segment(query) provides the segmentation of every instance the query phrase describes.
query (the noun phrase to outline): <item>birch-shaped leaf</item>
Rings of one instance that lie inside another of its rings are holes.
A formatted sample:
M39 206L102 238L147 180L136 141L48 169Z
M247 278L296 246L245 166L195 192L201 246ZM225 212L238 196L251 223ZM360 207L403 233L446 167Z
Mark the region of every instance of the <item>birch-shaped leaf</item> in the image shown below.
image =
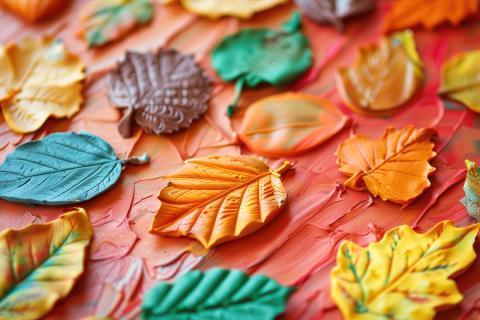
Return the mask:
M348 119L339 109L328 100L305 94L293 93L286 93L267 97L257 102L248 108L244 116L241 128L238 133L238 137L248 148L256 153L269 157L293 156L311 150L331 138L344 127Z
M118 39L122 37L136 26L146 24L152 19L154 11L152 3L148 0L92 0L85 3L81 9L80 14L80 24L81 28L80 33L86 41L89 47L96 47L101 46Z
M465 198L460 201L465 205L465 206L469 215L478 221L480 221L480 168L472 161L466 160L467 172L466 179L463 187L465 194Z
M210 156L202 158L188 159L182 168L166 177L170 182L168 186L161 190L159 198L163 202L152 223L149 231L160 235L181 236L186 236L197 239L204 247L209 248L215 245L251 234L272 220L283 208L286 202L286 191L281 181L281 177L292 165L287 161L278 170L271 170L266 164L256 158L244 156L239 157L227 156Z
M385 19L383 28L386 32L394 30L401 30L407 28L411 28L420 25L425 28L431 30L437 26L447 22L452 24L457 25L467 17L476 13L478 9L478 0L431 0L427 1L409 0L393 0L391 11L387 15Z
M0 6L12 12L23 19L29 22L35 22L54 13L64 0L0 0Z
M127 52L125 60L120 63L116 69L110 73L108 88L110 100L117 108L125 110L119 126L119 131L123 137L130 137L133 133L133 122L139 125L148 133L160 134L165 133L171 133L188 128L194 121L207 111L213 86L210 78L206 73L195 61L193 56L185 55L174 50L161 49L156 53L148 52L143 54L131 52Z
M407 226L396 227L385 234L382 240L370 244L367 248L363 248L349 241L342 242L337 253L337 265L331 272L331 295L345 318L353 320L384 319L430 320L434 318L436 310L453 306L461 301L463 297L457 288L455 281L450 279L468 268L476 257L473 244L480 227L477 223L464 228L457 228L449 220L440 223L424 234L417 233Z
M456 55L447 61L442 66L442 77L440 90L440 94L454 100L459 101L475 112L480 112L480 50L465 52Z
M216 47L212 54L212 65L223 80L228 82L236 81L234 102L227 108L227 114L232 115L237 105L242 90L245 85L252 88L264 83L268 83L274 86L282 86L290 83L295 80L311 66L313 56L308 40L301 31L301 15L296 11L290 21L284 24L281 32L269 29L245 29L238 33L227 37Z
M294 289L282 286L274 280L263 275L257 275L249 276L239 270L228 270L216 268L203 272L197 270L186 273L172 284L166 283L160 283L145 294L142 306L142 320L163 319L167 320L198 319L221 320L230 319L257 320L273 320L284 311L287 299Z
M87 247L93 235L93 231L88 217L85 211L79 207L69 211L50 223L44 224L34 224L19 230L6 229L0 233L0 254L2 258L0 262L0 319L21 320L38 319L48 313L55 304L69 294L75 283L84 271L84 264L87 253Z
M403 204L407 203L421 194L431 184L427 176L435 170L428 161L437 155L433 150L434 145L431 141L431 137L435 134L435 130L428 128L417 129L412 126L408 126L401 130L396 130L392 128L388 128L380 139L375 140L363 135L356 135L341 143L336 153L338 163L341 172L349 177L344 183L347 187L356 190L368 189L374 196L380 196L381 199Z
M0 103L5 121L12 130L21 133L33 132L40 128L50 116L57 118L70 117L78 111L83 99L81 94L82 86L80 81L84 79L84 65L80 58L68 52L61 42L48 38L32 39L26 38L18 43L0 47Z
M409 101L421 87L424 77L422 64L415 47L413 33L408 30L382 39L379 45L374 44L360 50L360 56L353 67L340 69L337 74L337 88L343 101L355 112L377 115L383 115L391 113Z
M214 19L224 16L233 16L246 19L250 18L254 13L269 9L280 4L289 1L287 0L255 0L251 1L239 0L180 0L183 6L189 11Z
M112 187L119 178L124 164L130 163L135 164L142 164L148 162L148 156L139 157L122 160L117 158L113 149L108 143L96 136L86 133L54 133L40 140L26 143L16 148L12 153L8 155L4 163L0 167L0 198L11 201L33 204L59 205L76 203L88 200Z

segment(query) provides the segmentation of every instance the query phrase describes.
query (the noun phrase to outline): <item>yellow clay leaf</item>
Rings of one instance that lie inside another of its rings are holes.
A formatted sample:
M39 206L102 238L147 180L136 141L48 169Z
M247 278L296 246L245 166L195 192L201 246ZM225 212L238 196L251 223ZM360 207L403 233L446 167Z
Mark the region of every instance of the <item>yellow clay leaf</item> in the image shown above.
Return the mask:
M446 96L451 99L464 103L467 107L476 112L480 112L480 50L465 52L456 55L444 63L442 67L442 78L440 90L439 94Z
M331 271L331 295L346 320L400 319L417 320L429 320L434 318L436 309L453 306L461 301L463 297L459 292L455 282L449 278L454 277L469 267L476 257L473 244L480 227L478 223L464 228L457 228L449 220L438 224L425 234L416 233L408 226L399 226L386 233L381 241L372 243L366 249L348 241L342 242L337 253L337 266Z
M80 81L84 79L84 65L80 58L66 51L62 43L48 38L33 39L27 38L15 44L0 47L0 92L0 103L5 121L10 128L16 132L23 133L33 132L40 128L50 116L58 118L65 117L70 117L77 112L82 101L82 85Z
M390 37L382 38L379 45L374 44L360 50L360 55L355 65L349 68L341 68L337 74L337 87L343 101L355 112L377 115L385 115L393 112L410 100L421 87L424 77L422 63L416 49L413 34L409 29L395 34Z
M93 235L93 230L86 212L80 208L75 208L64 214L57 219L47 224L34 224L19 230L7 229L0 233L0 319L21 320L38 319L45 315L54 306L57 301L66 297L72 289L75 283L84 270L84 264L88 245Z
M421 194L431 184L427 176L435 170L428 161L437 155L433 150L434 145L430 140L435 131L429 128L416 129L412 125L400 130L388 128L380 139L375 140L363 135L355 135L341 144L337 151L337 162L341 172L350 178L344 183L347 187L357 190L367 189L375 196L380 196L381 199L403 204L412 200Z
M159 197L162 204L154 219L150 228L150 232L162 235L179 236L187 236L198 240L207 248L231 240L245 236L257 230L269 222L281 211L286 201L286 191L281 181L281 175L289 169L291 165L288 161L277 170L273 171L264 163L256 158L244 156L211 156L202 158L188 159L182 168L166 177L170 182L168 186L161 190Z
M183 6L190 11L214 19L224 16L233 16L246 19L251 17L254 13L266 10L280 4L289 1L287 0L214 0L180 0Z

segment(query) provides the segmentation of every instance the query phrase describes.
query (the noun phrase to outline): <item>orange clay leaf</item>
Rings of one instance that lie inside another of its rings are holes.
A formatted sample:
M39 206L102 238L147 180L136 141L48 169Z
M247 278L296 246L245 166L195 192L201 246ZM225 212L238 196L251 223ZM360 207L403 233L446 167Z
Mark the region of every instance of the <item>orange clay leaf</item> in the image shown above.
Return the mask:
M342 129L349 119L339 111L337 107L328 100L305 94L293 93L286 93L268 97L257 102L250 106L244 116L241 128L238 133L238 137L251 151L269 157L294 156L316 147L326 141Z
M413 34L410 29L384 38L379 43L360 49L360 55L354 67L338 69L337 78L337 87L343 101L354 111L365 114L382 115L392 113L410 100L421 87L424 77L422 63L416 49Z
M206 248L253 233L264 225L270 222L282 209L286 201L286 190L281 181L281 175L291 167L290 163L286 162L278 169L273 171L263 162L253 157L241 156L210 156L202 158L188 159L182 168L166 177L170 182L168 186L161 190L159 197L162 204L154 219L150 228L150 232L161 235L180 236L187 236L198 240Z
M7 9L23 19L29 22L35 22L45 17L49 16L53 13L55 13L56 9L61 6L64 0L0 0L0 6L1 6Z
M408 202L421 194L431 184L427 176L435 170L428 161L437 155L433 150L434 145L430 140L435 131L429 128L416 129L412 125L400 130L388 128L380 139L373 140L363 135L355 135L341 144L337 151L337 162L341 172L349 177L344 184L351 189L358 190L368 189L375 196L380 196L381 199L403 204Z

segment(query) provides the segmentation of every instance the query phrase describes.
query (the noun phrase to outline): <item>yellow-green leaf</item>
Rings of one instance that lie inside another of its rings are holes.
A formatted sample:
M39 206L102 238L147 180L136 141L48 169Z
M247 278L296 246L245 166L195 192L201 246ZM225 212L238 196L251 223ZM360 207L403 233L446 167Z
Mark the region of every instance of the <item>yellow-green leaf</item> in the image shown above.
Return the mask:
M246 19L251 17L254 13L266 10L287 1L288 0L256 0L252 1L238 0L180 0L182 4L186 9L195 13L215 19L224 16L233 16Z

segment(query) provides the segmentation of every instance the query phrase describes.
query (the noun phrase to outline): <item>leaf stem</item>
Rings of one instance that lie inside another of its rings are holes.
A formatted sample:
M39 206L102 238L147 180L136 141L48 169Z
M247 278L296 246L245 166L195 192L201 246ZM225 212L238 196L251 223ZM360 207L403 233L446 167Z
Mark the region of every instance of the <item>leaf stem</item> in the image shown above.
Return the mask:
M233 102L227 107L227 114L230 118L232 116L236 109L238 105L239 100L245 83L245 79L244 77L240 77L242 78L238 79L235 85L235 94Z
M282 166L275 170L271 170L270 168L270 172L273 174L278 175L280 176L284 174L293 167L296 163L296 162L293 163L289 161L284 161L284 162L282 165Z
M121 161L122 164L126 164L141 165L148 163L150 159L147 153L142 154L144 155L132 157L122 160Z

